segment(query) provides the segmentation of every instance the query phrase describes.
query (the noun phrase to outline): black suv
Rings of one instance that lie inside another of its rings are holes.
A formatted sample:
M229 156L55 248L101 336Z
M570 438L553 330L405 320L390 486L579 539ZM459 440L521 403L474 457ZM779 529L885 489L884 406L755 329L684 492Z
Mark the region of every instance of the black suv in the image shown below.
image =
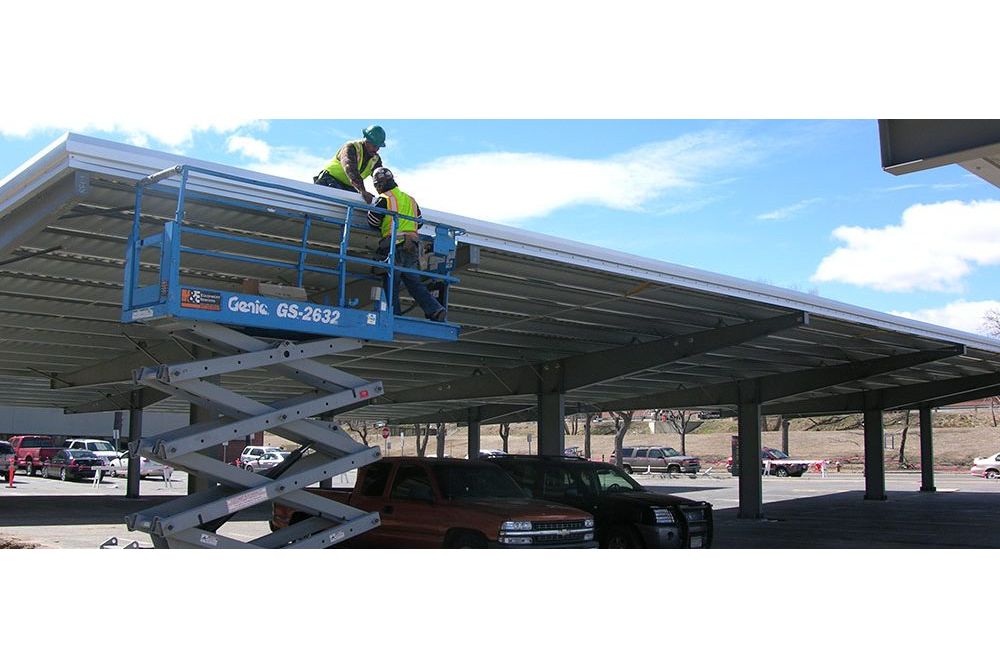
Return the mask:
M610 464L569 457L511 455L490 460L506 471L532 496L578 508L594 514L598 544L604 548L710 548L713 535L713 517L711 504L646 490L619 467Z

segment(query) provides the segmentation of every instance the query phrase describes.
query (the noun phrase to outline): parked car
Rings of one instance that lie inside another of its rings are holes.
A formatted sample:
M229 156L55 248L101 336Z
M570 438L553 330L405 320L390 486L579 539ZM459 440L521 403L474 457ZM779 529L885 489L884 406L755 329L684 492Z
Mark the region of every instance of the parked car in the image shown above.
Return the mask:
M306 491L369 512L379 512L380 525L346 541L345 546L389 548L597 548L594 536L594 520L589 512L531 497L502 469L492 462L499 460L433 459L414 457L387 457L359 469L354 489L310 489ZM307 519L311 515L279 502L274 503L270 526L274 532Z
M761 449L761 457L762 461L761 470L762 474L767 468L763 462L770 461L769 470L771 475L779 477L786 477L790 476L799 477L803 475L809 468L809 462L794 460L782 451L774 448L765 447ZM732 456L727 461L727 471L733 475L738 475L738 471L733 472L733 467Z
M7 441L0 440L0 476L2 476L5 481L9 481L8 476L11 462L15 462L15 468L16 466L16 454L12 445Z
M485 449L479 451L479 457L483 458L502 457L508 454L502 450L494 449Z
M82 449L89 450L104 461L104 466L112 466L119 470L125 466L122 454L109 441L100 439L75 438L66 440L64 447L68 449ZM117 470L110 473L114 476L119 475Z
M285 452L283 449L275 446L246 446L237 461L240 467L245 468L252 462L255 461L264 454L268 452Z
M281 449L280 451L272 451L266 452L255 459L252 459L242 466L247 470L255 473L263 470L272 468L282 462L290 453Z
M671 447L622 447L622 467L626 473L650 471L666 472L671 474L684 473L696 474L700 468L700 459L692 456L683 455ZM618 464L614 451L609 459L611 463Z
M713 513L711 504L647 490L617 466L574 457L508 456L494 461L532 496L578 508L594 514L598 543L603 548L710 548L713 535Z
M969 474L980 476L985 478L994 479L1000 477L1000 453L996 453L995 455L983 458L975 458Z
M18 435L10 438L10 444L14 447L17 459L17 467L25 469L27 476L35 475L45 462L50 459L63 448L56 445L52 437L45 435Z
M149 459L143 456L140 457L139 474L140 479L144 479L148 476L161 476L165 482L170 480L174 470L172 467ZM121 455L122 466L127 469L129 461L129 452L125 451Z
M104 460L88 450L80 449L62 449L52 456L42 467L41 474L42 478L57 477L64 481L92 478L96 475L96 467L102 466Z

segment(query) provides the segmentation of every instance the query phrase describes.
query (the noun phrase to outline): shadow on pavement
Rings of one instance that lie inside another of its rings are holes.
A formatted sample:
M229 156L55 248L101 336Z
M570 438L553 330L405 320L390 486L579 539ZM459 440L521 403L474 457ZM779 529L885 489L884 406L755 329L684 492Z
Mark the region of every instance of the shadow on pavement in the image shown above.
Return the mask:
M20 496L0 498L0 527L83 525L122 525L126 515L150 508L165 502L178 499L177 495L145 496L139 499L129 499L122 496L89 496L54 495L50 496ZM266 503L240 512L235 519L256 521L270 519L271 504Z
M764 520L737 519L737 508L716 511L714 548L844 548L851 549L886 548L1000 548L1000 495L994 494L950 492L889 492L886 501L864 500L864 492L853 491L768 503L763 506Z

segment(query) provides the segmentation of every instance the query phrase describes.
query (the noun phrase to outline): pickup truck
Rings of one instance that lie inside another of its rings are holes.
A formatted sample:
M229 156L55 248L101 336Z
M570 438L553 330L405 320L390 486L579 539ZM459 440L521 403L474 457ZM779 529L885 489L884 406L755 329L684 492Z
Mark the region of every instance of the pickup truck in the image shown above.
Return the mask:
M380 526L345 542L343 546L390 548L596 548L593 515L578 509L531 498L514 480L495 464L482 460L434 459L414 457L387 457L359 469L354 489L309 489L308 491L363 510L380 513ZM275 501L270 527L274 531L308 518L308 514Z
M36 475L45 463L63 448L57 447L52 436L30 435L12 436L9 441L16 454L16 467L25 469L27 476Z
M621 468L610 464L572 457L540 456L508 456L492 460L511 475L520 485L535 497L576 507L592 513L595 517L598 541L602 548L709 548L713 538L713 510L711 504L646 489L633 479Z

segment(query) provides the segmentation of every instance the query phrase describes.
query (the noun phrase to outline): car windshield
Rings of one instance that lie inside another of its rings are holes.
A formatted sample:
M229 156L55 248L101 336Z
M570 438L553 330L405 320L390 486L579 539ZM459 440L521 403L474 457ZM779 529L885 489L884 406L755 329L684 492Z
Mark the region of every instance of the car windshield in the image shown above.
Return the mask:
M95 456L89 451L82 449L67 449L67 455L71 458L75 459L80 458L91 458Z
M440 465L433 468L443 497L450 499L473 498L528 498L527 493L506 473L498 467L491 465L474 466L462 465Z
M623 472L611 467L598 467L584 471L586 476L591 480L589 487L598 489L600 494L610 494L629 491L642 491L642 486L640 485Z
M679 456L681 454L673 448L668 447L662 449L664 456L669 457Z
M8 443L0 443L0 454L14 454L14 448Z
M770 449L765 450L765 454L769 456L774 459L785 459L790 457L780 450Z

